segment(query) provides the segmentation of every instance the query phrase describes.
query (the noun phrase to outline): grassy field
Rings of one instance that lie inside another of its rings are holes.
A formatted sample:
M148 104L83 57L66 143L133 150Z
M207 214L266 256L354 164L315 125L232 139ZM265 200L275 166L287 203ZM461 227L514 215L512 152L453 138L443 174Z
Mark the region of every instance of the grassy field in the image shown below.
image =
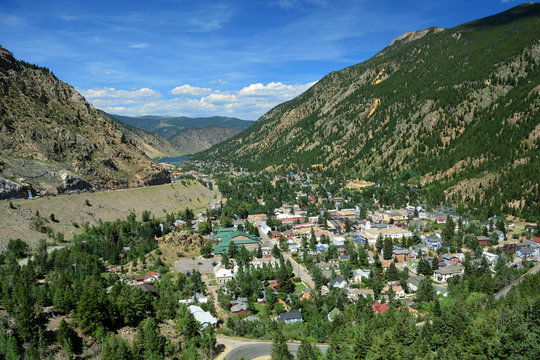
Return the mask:
M74 222L81 225L87 222L91 224L97 224L100 219L104 221L113 221L117 219L125 219L129 212L134 211L139 219L143 210L148 210L157 217L164 217L166 212L178 211L189 207L195 211L205 209L214 199L214 193L194 180L184 185L180 183L153 186L142 188L90 193L44 197L30 200L12 200L14 208L10 208L9 201L0 202L0 250L4 249L10 239L20 238L34 247L42 237L52 241L47 235L30 229L30 224L37 210L41 217L49 220L45 225L51 228L54 232L62 232L67 240L71 239L73 235L83 230L72 226ZM55 221L50 220L50 214L54 214Z

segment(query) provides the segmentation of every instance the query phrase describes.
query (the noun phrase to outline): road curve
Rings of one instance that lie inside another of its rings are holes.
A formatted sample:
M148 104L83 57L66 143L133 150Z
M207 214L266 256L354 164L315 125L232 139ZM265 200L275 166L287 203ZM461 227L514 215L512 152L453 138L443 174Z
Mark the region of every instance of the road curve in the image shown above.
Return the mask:
M268 343L251 343L239 346L231 350L224 358L226 360L234 360L238 359L242 357L246 360L252 360L260 357L267 356L271 354L272 343L266 342ZM288 344L289 350L293 356L296 356L297 351L300 345L301 344ZM328 345L316 345L325 354L328 346Z

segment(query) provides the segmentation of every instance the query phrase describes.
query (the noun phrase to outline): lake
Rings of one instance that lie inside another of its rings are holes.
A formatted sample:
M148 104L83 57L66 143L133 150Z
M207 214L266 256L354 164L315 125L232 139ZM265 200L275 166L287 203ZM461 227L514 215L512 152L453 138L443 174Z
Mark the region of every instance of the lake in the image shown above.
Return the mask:
M165 157L159 160L160 163L164 163L180 166L184 165L182 163L182 162L190 159L189 157L178 156L176 157Z

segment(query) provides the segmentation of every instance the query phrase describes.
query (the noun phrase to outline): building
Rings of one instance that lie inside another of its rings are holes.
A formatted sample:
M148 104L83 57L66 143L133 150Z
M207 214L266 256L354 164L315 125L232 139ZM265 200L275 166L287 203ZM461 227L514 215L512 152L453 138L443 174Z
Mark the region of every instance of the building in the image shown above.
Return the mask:
M140 275L135 275L135 280L137 284L148 284L153 285L156 281L160 279L160 274L157 272L147 272L147 273Z
M347 286L347 281L341 277L339 276L330 281L328 284L331 287L335 287L343 289L344 288Z
M441 258L444 264L444 266L449 266L459 264L459 259L456 255L448 253L441 255Z
M377 300L372 306L372 310L373 310L375 314L384 314L388 309L389 308L388 305L384 304L382 304Z
M490 239L488 237L484 236L476 236L476 238L480 246L488 246L490 241Z
M228 269L222 266L223 265L219 265L214 268L214 272L217 284L219 285L223 285L234 278L234 272L230 269Z
M287 324L290 323L299 322L303 322L303 318L302 315L301 310L299 310L301 311L280 313L278 316L277 321L281 321Z
M371 225L368 221L365 226L363 231L361 231L359 235L363 238L367 240L369 245L374 246L378 237L380 236L385 237L389 237L393 239L400 239L403 237L411 237L413 236L412 232L406 229L395 227L381 228L381 229L373 227Z
M362 281L362 277L368 278L369 280L370 270L359 269L355 269L353 273L353 280L356 282L360 282Z
M250 247L254 247L260 243L260 238L256 236L248 234L244 232L231 229L227 228L225 229L217 229L212 237L212 241L216 242L213 248L215 254L225 254L228 252L230 244L233 243L237 248L237 250L240 250L242 246Z
M425 238L425 243L428 248L435 251L439 249L441 246L441 239L436 236L429 236Z
M210 312L203 311L199 306L193 305L189 305L188 309L193 315L196 321L200 323L203 329L204 328L208 326L216 327L218 323L218 320L211 315Z
M409 253L408 249L397 247L396 246L393 250L392 254L395 259L397 259L398 262L402 262L410 260L409 259Z
M461 275L465 272L464 271L463 267L460 265L449 265L451 266L446 266L440 269L435 270L433 276L433 280L440 282L445 282L450 278L457 275Z

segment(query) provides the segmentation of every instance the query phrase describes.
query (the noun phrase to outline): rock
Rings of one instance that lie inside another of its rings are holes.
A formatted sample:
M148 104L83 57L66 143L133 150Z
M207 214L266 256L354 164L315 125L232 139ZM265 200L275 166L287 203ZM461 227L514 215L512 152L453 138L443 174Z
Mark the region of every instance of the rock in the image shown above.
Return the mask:
M66 191L81 190L89 190L93 188L87 181L80 177L78 177L73 174L66 171L60 171L60 177L62 181L62 187L58 187L58 192L61 193Z
M28 187L22 185L14 182L10 180L0 177L0 199L21 198L27 196L29 190Z

